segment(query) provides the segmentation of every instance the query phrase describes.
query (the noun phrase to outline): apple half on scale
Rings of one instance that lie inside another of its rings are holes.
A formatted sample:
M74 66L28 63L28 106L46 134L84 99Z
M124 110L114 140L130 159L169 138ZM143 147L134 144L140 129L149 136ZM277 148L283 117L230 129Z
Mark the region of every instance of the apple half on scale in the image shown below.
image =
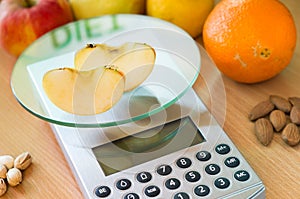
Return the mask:
M79 70L71 68L61 68L48 71L43 78L43 87L49 99L58 107L67 112L80 115L89 115L98 114L106 111L112 107L116 103L117 103L122 96L124 91L125 83L124 75L115 68L110 65L87 70Z
M119 71L123 73L125 77L125 87L124 92L132 90L141 84L151 73L153 69L156 57L155 50L150 45L143 43L131 42L127 42L120 46L111 46L104 44L88 44L86 47L79 50L75 53L74 63L76 70L86 70L95 68L99 66L106 65L113 65L117 67Z

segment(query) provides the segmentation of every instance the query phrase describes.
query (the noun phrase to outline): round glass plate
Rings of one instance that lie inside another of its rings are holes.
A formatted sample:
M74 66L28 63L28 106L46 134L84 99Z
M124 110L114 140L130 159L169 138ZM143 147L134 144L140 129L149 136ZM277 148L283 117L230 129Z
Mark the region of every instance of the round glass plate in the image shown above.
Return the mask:
M198 76L200 69L200 53L196 42L185 32L176 26L164 21L151 17L140 15L133 15L122 14L118 15L109 15L101 17L77 21L58 28L46 34L37 40L28 48L24 52L17 61L13 70L11 81L12 90L17 99L23 107L31 113L40 118L49 122L65 126L80 127L105 127L119 125L146 118L167 108L176 102L193 84ZM109 110L100 114L86 116L71 114L64 111L55 106L47 97L42 87L42 79L45 73L51 69L63 67L74 67L74 53L85 46L89 43L104 43L108 45L117 46L121 45L126 42L135 42L146 43L150 45L155 49L156 57L154 68L149 77L140 85L135 89L129 92L124 93L120 101Z

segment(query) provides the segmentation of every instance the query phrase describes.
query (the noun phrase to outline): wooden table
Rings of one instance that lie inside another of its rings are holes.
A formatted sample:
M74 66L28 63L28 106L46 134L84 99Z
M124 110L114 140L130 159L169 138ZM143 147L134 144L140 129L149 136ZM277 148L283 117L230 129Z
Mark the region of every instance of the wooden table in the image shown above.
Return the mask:
M300 198L300 145L293 147L286 145L281 139L279 135L275 135L271 144L266 147L260 144L257 140L253 132L253 124L247 118L250 109L258 102L262 100L267 99L270 94L277 94L285 97L292 96L300 96L300 39L298 38L296 51L290 65L281 74L269 81L262 83L250 85L241 84L234 82L220 74L216 68L209 67L207 57L203 56L203 63L201 71L201 75L194 86L195 90L207 105L233 141L265 184L267 198ZM0 49L0 74L2 82L0 86L0 155L9 154L16 156L25 151L29 151L33 157L33 163L24 173L24 181L20 186L14 187L9 187L8 191L2 198L83 198L79 188L54 135L50 129L49 124L35 117L23 109L14 98L10 86L10 76L15 60L5 54ZM293 0L282 0L292 13L298 27L298 37L300 34L300 2ZM223 97L221 93L226 94Z

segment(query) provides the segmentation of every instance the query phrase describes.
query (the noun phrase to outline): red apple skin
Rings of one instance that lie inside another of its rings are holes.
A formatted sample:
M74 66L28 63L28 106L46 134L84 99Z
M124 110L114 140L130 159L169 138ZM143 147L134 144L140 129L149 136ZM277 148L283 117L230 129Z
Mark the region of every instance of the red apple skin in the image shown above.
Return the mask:
M47 32L55 28L65 24L74 20L71 8L67 0L27 0L32 2L35 1L35 5L31 7L24 7L26 0L2 0L0 2L0 45L5 51L14 56L18 57L24 50L27 47L35 40Z

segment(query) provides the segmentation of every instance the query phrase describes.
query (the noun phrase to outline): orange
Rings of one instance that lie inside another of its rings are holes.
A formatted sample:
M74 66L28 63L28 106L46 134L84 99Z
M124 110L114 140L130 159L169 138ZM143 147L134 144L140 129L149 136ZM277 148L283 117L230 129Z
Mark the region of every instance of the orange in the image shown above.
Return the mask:
M287 67L292 58L296 44L296 30L295 23L291 14L285 6L277 0L223 0L217 4L208 17L203 28L203 41L205 48L221 72L235 81L246 83L255 83L270 79L280 73L283 69Z

